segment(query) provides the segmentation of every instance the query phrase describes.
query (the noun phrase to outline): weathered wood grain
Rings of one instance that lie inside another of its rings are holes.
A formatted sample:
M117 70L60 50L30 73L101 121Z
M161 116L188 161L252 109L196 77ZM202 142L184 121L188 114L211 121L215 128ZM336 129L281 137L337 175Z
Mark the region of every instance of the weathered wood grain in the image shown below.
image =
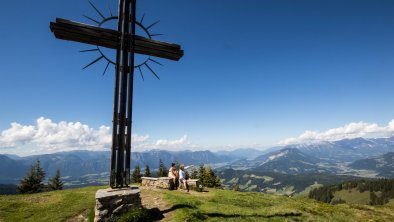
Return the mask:
M115 49L119 47L121 35L118 31L98 27L63 19L57 17L56 22L50 22L50 30L54 33L55 37L60 39L79 42L89 44ZM184 52L179 45L159 41L135 35L135 36L129 34L125 36L127 48L131 48L130 45L134 36L135 40L135 53L142 54L178 61L183 56Z

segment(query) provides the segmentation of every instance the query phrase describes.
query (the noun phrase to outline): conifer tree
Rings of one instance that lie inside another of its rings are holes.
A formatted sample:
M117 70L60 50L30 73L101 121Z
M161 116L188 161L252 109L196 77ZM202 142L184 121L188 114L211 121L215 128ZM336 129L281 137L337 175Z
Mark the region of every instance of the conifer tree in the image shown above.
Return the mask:
M203 181L204 186L213 188L214 187L220 187L221 185L220 178L216 176L212 168L210 167L209 167L205 170L204 183Z
M198 175L197 177L202 185L206 187L219 187L221 186L221 182L219 177L217 177L211 167L205 167L203 163L201 164L200 165L198 171ZM196 172L193 171L192 174L192 178L195 176Z
M205 185L205 176L206 176L204 164L202 162L199 167L198 174L198 178L200 182L200 185L201 183L204 187Z
M190 178L190 174L186 169L185 173L186 179L190 179L191 177Z
M159 162L158 177L166 177L168 174L166 167L165 168L164 164L160 158Z
M193 167L190 177L192 179L198 179L198 173L197 169L196 169Z
M175 157L174 161L175 167L178 171L180 167L180 164Z
M147 177L151 177L150 169L148 165L145 166L144 175L142 176Z
M134 171L132 175L132 179L134 183L141 183L142 179L141 181L141 176L140 169L139 165L137 165L134 170Z
M378 205L377 202L378 204L378 199L377 195L373 192L371 192L370 195L370 205Z
M62 181L61 180L60 170L58 168L55 175L55 176L49 180L47 187L48 190L61 190L63 189L63 185L64 185Z
M222 185L222 184L221 180L219 176L215 176L215 187L221 187Z
M239 192L240 190L240 188L238 184L236 184L233 189L235 191Z
M41 168L39 159L38 161L37 159L36 163L31 166L30 170L27 174L21 181L20 185L17 188L18 193L35 193L42 192L44 188L44 186L43 181L45 177L45 173L43 169Z
M209 168L206 168L205 172L204 181L204 186L209 187L215 187L215 182L214 173L211 167L207 167Z

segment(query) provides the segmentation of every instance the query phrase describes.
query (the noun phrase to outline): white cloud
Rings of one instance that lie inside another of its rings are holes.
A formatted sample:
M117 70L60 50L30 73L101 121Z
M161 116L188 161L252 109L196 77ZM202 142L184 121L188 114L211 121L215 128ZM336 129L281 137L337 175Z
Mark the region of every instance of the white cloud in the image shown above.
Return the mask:
M133 134L132 137L132 142L137 143L142 143L148 140L150 136L148 135L140 136L136 134Z
M64 122L66 121L54 122L49 118L39 117L34 125L23 125L19 123L11 123L10 128L3 130L0 135L0 150L12 150L17 154L33 154L50 153L62 151L81 150L110 150L112 143L112 132L111 127L105 126L101 126L96 129L88 126L79 122ZM150 140L150 135L142 135L132 134L132 149L135 151L141 151L153 149L159 149L176 150L197 147L188 141L187 134L176 140L159 139L158 141Z
M389 122L387 126L380 126L375 123L364 123L366 122L350 123L341 127L330 129L324 132L320 132L307 130L304 133L297 137L292 138L288 138L279 142L279 144L284 145L302 143L314 143L324 141L335 141L343 139L350 139L360 137L383 137L392 136L394 133L394 119Z
M33 126L24 126L20 124L16 123L11 123L11 128L5 130L1 133L0 140L0 147L14 147L16 142L25 143L29 141L34 136L35 132L35 130Z
M112 134L111 128L107 126L100 126L97 130L79 122L68 122L62 121L57 123L48 118L41 117L36 120L36 125L22 125L18 123L11 123L11 127L3 131L0 135L0 148L14 148L27 147L31 153L44 153L62 151L77 150L81 149L88 150L108 150L111 148ZM133 134L133 142L138 143L142 143L148 140L149 135L141 136Z
M185 135L179 139L173 140L169 140L161 139L157 140L155 144L155 148L168 148L172 149L177 148L185 148L185 146L187 146L191 145L187 138L187 135Z

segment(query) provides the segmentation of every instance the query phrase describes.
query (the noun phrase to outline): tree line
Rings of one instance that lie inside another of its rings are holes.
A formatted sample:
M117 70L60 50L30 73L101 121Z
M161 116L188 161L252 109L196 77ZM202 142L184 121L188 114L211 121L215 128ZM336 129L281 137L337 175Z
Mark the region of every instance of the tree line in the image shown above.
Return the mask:
M47 191L58 190L62 190L64 184L61 179L60 171L59 168L56 172L55 176L49 179L47 184L44 184L45 174L45 172L41 166L40 162L38 159L33 165L32 163L30 170L28 171L26 176L22 179L20 183L17 187L17 192L21 194L36 193Z
M61 178L60 170L58 169L54 177L50 178L46 184L44 183L45 177L45 172L41 166L39 159L33 164L32 164L30 169L17 187L17 193L24 194L32 193L36 193L55 190L62 190L64 185L64 184ZM186 171L186 177L190 179L198 179L202 186L212 188L217 187L221 187L221 180L215 173L211 167L205 167L203 163L197 168L193 168L189 171ZM154 176L159 177L168 177L168 170L160 158L159 163L159 167L157 172L152 173L149 166L146 164L143 174L138 164L135 168L131 176L132 182L137 183L141 183L142 180L141 177L150 177ZM176 162L176 167L179 171L180 164Z
M394 179L379 179L377 180L366 180L350 181L346 182L336 185L326 186L315 189L309 192L309 197L316 200L327 203L335 204L344 202L343 200L333 201L335 191L356 189L361 192L370 191L370 198L369 205L383 205L389 202L390 198L394 198Z
M213 188L216 187L221 187L221 181L219 177L215 173L211 167L205 167L202 162L198 168L193 168L189 171L185 171L187 178L192 179L198 179L200 183L205 187ZM168 177L168 170L164 164L160 158L159 163L159 167L156 173L150 173L150 168L147 164L142 175L140 167L138 164L134 169L132 176L132 182L137 183L141 183L142 180L141 177L153 177L151 176L160 177ZM175 166L179 171L180 164L175 161Z

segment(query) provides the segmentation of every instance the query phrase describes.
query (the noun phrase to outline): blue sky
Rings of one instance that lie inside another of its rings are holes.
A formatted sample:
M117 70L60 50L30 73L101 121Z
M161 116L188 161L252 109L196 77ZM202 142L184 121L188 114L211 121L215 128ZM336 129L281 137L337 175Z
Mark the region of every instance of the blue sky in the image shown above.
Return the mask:
M239 147L252 147L261 148L273 146L289 138L298 138L309 130L322 135L332 129L344 129L357 125L356 135L368 136L370 132L364 127L373 126L379 127L373 133L391 133L394 105L391 100L394 96L394 1L384 0L332 0L328 1L304 0L231 0L205 0L195 1L173 0L146 0L138 2L138 18L146 13L145 24L162 21L153 28L153 32L166 34L156 39L181 44L186 54L179 62L158 59L164 66L151 65L161 78L160 82L145 70L145 81L136 76L135 89L133 131L141 141L149 141L141 149L178 144L178 148L227 149ZM114 82L112 67L103 77L104 61L84 70L80 69L98 56L94 53L78 53L79 50L93 48L83 44L57 40L49 30L49 22L59 17L91 24L81 15L85 14L98 19L99 17L85 0L45 0L37 1L3 1L0 13L1 38L0 45L0 133L0 152L26 153L41 145L38 141L39 121L57 125L61 123L79 129L75 124L79 122L97 135L100 126L111 126ZM108 16L107 4L116 12L117 0L94 0L95 5ZM41 152L62 150L46 143ZM16 122L20 127L10 126ZM74 143L81 138L73 138Z

